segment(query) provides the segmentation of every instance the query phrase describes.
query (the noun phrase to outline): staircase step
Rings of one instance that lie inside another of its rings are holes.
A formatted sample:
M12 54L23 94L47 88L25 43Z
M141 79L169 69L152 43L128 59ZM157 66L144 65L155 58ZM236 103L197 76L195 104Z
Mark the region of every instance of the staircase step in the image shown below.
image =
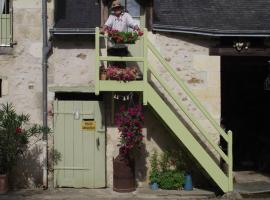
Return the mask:
M219 165L215 162L200 144L193 136L190 132L185 126L177 117L166 103L162 99L152 87L151 85L147 85L148 97L148 102L153 108L161 118L174 133L182 142L194 157L201 165L209 175L225 193L231 190L229 183L229 179L224 172L220 169Z

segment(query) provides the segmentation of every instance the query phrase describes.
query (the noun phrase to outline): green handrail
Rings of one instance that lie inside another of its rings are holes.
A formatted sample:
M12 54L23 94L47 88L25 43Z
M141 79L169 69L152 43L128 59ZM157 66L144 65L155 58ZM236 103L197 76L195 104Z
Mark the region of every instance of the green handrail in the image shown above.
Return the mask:
M233 191L233 135L232 131L228 131L228 157L229 161L228 166L228 176L229 180L228 187L229 191Z
M193 94L182 80L178 76L176 72L166 61L154 46L149 40L147 36L147 31L148 30L144 29L144 34L142 38L143 42L143 57L126 57L104 56L100 56L100 38L104 38L107 39L107 36L104 36L99 33L99 28L96 28L96 42L95 40L96 48L96 60L95 93L99 95L100 89L99 70L99 66L101 61L134 61L143 62L143 82L144 86L143 93L143 103L146 105L148 101L148 94L147 90L148 82L148 70L152 73L165 90L175 102L181 110L209 143L227 164L228 166L228 170L227 174L228 178L228 185L229 191L233 191L233 176L232 172L233 168L232 137L232 132L228 130L228 135L220 126L203 106L200 102ZM159 75L157 71L149 64L148 59L148 50L150 50L153 54L165 68L173 78L184 91L191 100L199 109L204 116L208 119L211 124L218 132L224 139L228 144L228 150L227 155L223 152L221 148L212 140L207 132L200 124L193 115L193 114L189 112L186 106L181 102L177 96L163 79Z
M99 95L100 89L100 82L99 78L100 70L99 71L100 63L100 51L99 53L100 49L100 31L99 27L96 27L95 32L95 52L96 56L95 63L95 94L98 95Z
M224 139L228 142L228 136L225 132L217 123L211 116L198 100L192 93L181 79L180 80L177 74L173 68L169 66L165 59L161 56L159 52L158 52L150 41L148 41L148 46L149 48L152 52L158 59L161 63L172 76L175 80L181 87L189 97L192 101L200 110L204 115L210 122Z
M150 70L155 77L163 87L173 99L175 102L184 113L190 120L198 130L202 133L205 138L211 145L219 154L224 160L227 164L229 162L228 157L220 148L209 136L203 127L197 121L193 115L188 110L186 107L179 99L169 87L160 77L156 70L150 65L148 66Z

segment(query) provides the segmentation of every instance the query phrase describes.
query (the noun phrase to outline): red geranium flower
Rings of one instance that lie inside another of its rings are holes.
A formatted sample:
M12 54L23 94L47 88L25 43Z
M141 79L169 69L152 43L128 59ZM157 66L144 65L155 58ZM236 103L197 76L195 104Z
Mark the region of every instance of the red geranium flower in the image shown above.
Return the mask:
M142 31L138 31L138 35L141 36L143 35L143 32Z
M18 134L22 133L22 129L19 127L16 128L16 133Z

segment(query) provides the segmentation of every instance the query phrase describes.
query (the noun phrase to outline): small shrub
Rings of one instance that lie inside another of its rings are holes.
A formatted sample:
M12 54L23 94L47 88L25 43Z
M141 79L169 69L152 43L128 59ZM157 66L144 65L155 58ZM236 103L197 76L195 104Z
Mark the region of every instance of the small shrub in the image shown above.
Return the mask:
M168 171L164 171L161 173L160 174L158 183L160 188L163 189L172 190L176 190L181 188L184 182L184 173L182 171L172 170L166 170Z
M158 155L156 149L151 157L151 161L150 159L151 165L150 180L151 183L158 183L159 181L160 171L159 173L158 162L159 162L158 159Z
M36 142L40 140L43 133L48 133L51 131L47 128L36 124L32 125L29 124L30 118L29 114L17 114L17 113L13 105L9 103L6 104L1 104L0 107L0 174L5 174L11 171L12 167L17 163L18 157L27 151L30 142L30 138L35 138Z
M162 189L173 190L180 189L182 186L184 182L184 170L185 166L184 162L179 155L181 155L174 151L166 151L161 154L159 160L159 156L155 150L150 160L151 164L150 181L152 183L156 182L159 186Z

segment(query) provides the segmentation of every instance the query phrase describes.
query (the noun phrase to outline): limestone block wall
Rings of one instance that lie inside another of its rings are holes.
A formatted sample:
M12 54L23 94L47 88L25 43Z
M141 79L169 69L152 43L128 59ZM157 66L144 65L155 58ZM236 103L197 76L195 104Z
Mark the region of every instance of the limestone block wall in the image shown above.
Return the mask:
M149 34L150 39L158 50L159 50L165 59L175 70L180 77L203 105L219 124L220 121L221 107L220 82L220 56L209 56L209 46L214 44L215 42L206 38L176 34ZM213 139L217 142L219 141L218 135L208 123L202 115L187 97L184 92L176 84L168 73L164 69L157 60L150 56L150 63L157 68L160 74L177 94L181 100L187 106L189 111L191 111L196 118L200 120L205 129L210 132Z
M0 55L0 75L6 77L8 81L8 94L0 99L0 103L10 101L15 105L18 112L29 112L33 122L40 122L42 117L41 112L41 96L42 92L41 63L42 42L41 31L41 18L39 17L41 12L40 1L36 0L13 0L14 27L14 40L17 44L5 55ZM2 48L3 51L7 49Z
M65 39L61 40L56 38L53 43L53 52L49 58L49 67L48 76L49 86L69 86L90 85L94 85L95 62L94 35L86 38L80 39L80 36L76 36L75 38Z
M0 99L0 103L8 102L12 102L15 106L18 112L30 113L32 123L42 123L42 67L41 63L42 43L41 8L41 0L13 0L14 16L14 40L16 44L8 53L3 55L0 49L0 77L7 80L5 86L7 93ZM165 58L201 101L215 118L218 122L220 118L220 58L209 56L209 52L208 45L210 41L204 38L193 37L176 34L153 34L149 33L149 37ZM85 38L54 38L52 53L49 58L48 77L49 86L67 86L94 85L94 80L95 57L94 50L94 39L92 36ZM146 108L145 114L146 116L144 132L145 138L145 144L141 154L137 161L136 171L140 187L147 184L150 167L149 158L154 149L161 151L171 148L178 148L175 140L164 127L160 121L154 116L152 112ZM14 173L14 177L21 177L21 173L24 172L23 179L18 179L14 178L15 185L19 187L34 187L42 185L42 165L40 157L41 153L41 147L36 145L29 152L27 156L28 162L23 163L18 174ZM112 159L118 154L118 132L115 126L107 126L107 174L108 186L112 187ZM177 91L178 89L163 68L153 59L150 61L156 65L160 73L172 86ZM48 25L51 29L53 22L53 1L48 1L48 17L49 21ZM194 107L179 91L179 97L188 104L190 108L199 119L204 120ZM52 103L54 99L54 93L49 92L49 110L52 110ZM112 108L107 108L106 115L112 115ZM49 123L52 128L52 117L49 117ZM218 141L217 135L213 133L213 138ZM52 147L52 140L50 140L50 147ZM50 180L52 180L52 173L50 173Z
M42 32L41 9L41 0L13 0L13 27L13 40L15 44L11 47L2 47L0 50L0 77L5 77L5 95L0 99L0 103L4 103L9 102L13 103L18 113L29 113L31 117L31 123L42 123L42 67L41 63L42 55ZM41 157L42 151L41 147L37 142L37 145L31 145L30 151L25 154L24 160L19 162L19 170L15 169L12 175L12 183L13 187L34 187L41 186L42 182L42 161ZM51 12L52 7L50 2L48 2L49 10Z

